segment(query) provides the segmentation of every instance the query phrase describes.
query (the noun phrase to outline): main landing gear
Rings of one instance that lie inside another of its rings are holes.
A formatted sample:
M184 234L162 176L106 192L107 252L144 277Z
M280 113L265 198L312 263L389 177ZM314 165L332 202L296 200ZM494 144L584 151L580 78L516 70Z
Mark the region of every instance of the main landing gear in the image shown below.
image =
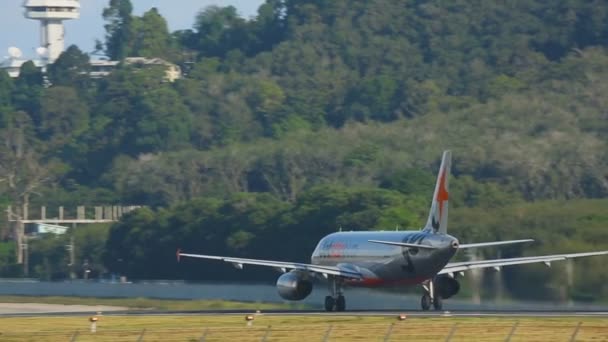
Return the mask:
M427 311L431 308L431 304L435 310L438 311L442 310L442 299L439 295L435 293L434 284L433 280L430 280L424 284L423 283L424 293L421 299L421 306L422 310Z
M329 288L331 295L325 297L325 310L329 312L334 311L339 311L337 312L345 311L346 305L345 298L343 295L342 286L342 282L334 277L329 279Z

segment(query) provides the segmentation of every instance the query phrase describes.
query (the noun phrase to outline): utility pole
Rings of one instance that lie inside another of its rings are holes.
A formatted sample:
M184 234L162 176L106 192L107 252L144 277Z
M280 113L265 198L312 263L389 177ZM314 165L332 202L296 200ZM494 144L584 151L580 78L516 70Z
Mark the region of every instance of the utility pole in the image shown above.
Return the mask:
M493 278L494 276L495 301L500 303L503 299L504 290L502 272L500 272L500 268L494 272ZM502 254L500 250L498 250L497 253L497 259L501 259L502 258Z
M68 263L70 274L70 279L75 279L76 277L74 270L75 258L74 238L73 235L70 238L70 242L66 247L69 253L69 265Z
M26 199L24 205L23 203L22 219L19 223L19 234L23 245L22 254L22 258L24 270L24 276L27 277L29 276L29 248L27 236L25 233L25 224L22 220L27 220L29 215L29 205L28 207L29 200Z
M481 304L481 295L480 295L482 280L483 275L480 269L474 269L470 271L471 286L472 292L472 302L476 304ZM475 261L480 259L475 248L466 250L467 257L471 261Z
M570 294L573 288L574 284L574 264L572 259L567 259L566 262L566 275L567 279L566 290L565 296L566 296L568 302L568 306L573 306L574 304L572 299L570 296Z
M13 208L11 204L7 208L7 213L8 225L9 231L16 243L16 248L15 248L17 263L20 264L22 263L22 253L21 255L22 242L20 236L20 231L19 226L21 221L19 215L13 212ZM15 210L20 211L19 206Z
M6 216L7 220L6 223L6 227L5 231L4 228L0 233L0 238L4 239L5 238L9 236L11 236L13 227L11 217L12 219L12 206L8 204L6 211Z
M74 266L76 263L75 251L74 244L74 233L76 230L76 223L72 223L72 228L70 232L69 230L70 238L70 243L66 245L65 244L65 248L68 252L69 261L68 266L70 270L70 279L76 279L76 274L74 271Z
M27 241L25 235L25 227L24 220L27 220L28 216L28 208L27 204L23 204L23 206L17 206L17 213L12 213L12 206L8 207L8 215L9 223L14 221L13 231L16 242L17 262L19 264L25 264L25 252L27 249ZM26 265L24 265L24 274L28 275L27 274Z
M75 263L75 248L74 243L74 239L73 235L70 239L70 264L72 267Z
M28 242L27 235L23 234L22 237L21 251L23 256L23 273L25 277L29 277L29 247Z

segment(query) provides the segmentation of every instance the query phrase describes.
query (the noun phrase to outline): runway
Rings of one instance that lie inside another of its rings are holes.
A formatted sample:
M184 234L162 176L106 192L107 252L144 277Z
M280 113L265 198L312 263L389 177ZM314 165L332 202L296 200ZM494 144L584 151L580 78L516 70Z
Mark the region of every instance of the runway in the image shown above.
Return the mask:
M587 311L571 310L483 310L430 311L386 310L358 310L339 312L328 312L317 310L266 310L258 312L250 310L207 310L185 311L139 310L121 310L103 311L103 309L93 307L88 310L84 309L77 311L53 311L45 312L38 310L34 312L28 310L7 312L0 308L0 318L7 317L28 317L51 316L59 317L80 316L87 316L100 314L104 316L234 316L255 314L269 316L326 316L330 317L343 316L380 317L397 317L401 315L412 318L465 317L501 317L506 318L529 317L589 317L608 318L608 311L592 310Z
M337 316L363 316L367 317L380 316L393 316L406 315L406 317L604 317L608 317L608 311L523 311L519 310L491 311L462 310L454 311L409 311L405 310L401 311L393 310L364 310L337 312L331 312L311 310L268 310L259 313L268 316L326 316L330 317ZM207 316L230 315L245 315L255 313L250 310L249 311L237 310L203 310L199 311L182 311L160 312L114 312L109 315L198 315Z

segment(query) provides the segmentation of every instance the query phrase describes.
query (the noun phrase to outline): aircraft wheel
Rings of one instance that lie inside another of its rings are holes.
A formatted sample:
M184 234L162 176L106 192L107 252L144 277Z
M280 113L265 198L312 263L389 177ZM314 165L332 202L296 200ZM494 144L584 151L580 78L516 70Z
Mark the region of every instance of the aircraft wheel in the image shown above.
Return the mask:
M421 301L421 306L422 310L427 311L430 309L431 305L431 298L429 294L427 293L426 293L422 296Z
M442 300L440 296L436 296L434 299L433 304L434 309L437 311L441 311L442 309Z
M345 301L345 297L343 295L339 295L336 301L336 311L345 311L346 305Z
M333 311L335 302L334 298L331 296L326 296L325 299L325 310L329 312Z

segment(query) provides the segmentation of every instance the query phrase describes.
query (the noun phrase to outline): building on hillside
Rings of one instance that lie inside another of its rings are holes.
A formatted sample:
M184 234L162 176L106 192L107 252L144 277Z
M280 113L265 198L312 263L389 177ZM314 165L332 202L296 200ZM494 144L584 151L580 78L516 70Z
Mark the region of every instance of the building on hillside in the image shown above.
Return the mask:
M125 63L133 65L146 66L161 66L165 67L165 80L169 82L173 82L176 80L181 78L182 76L181 68L177 65L160 58L131 57L125 58Z
M80 18L80 0L23 0L25 18L40 21L40 46L35 50L38 55L36 59L32 59L33 63L45 73L47 65L54 63L64 50L65 42L65 29L62 21ZM172 82L182 77L181 67L160 58L130 57L124 59L124 63L141 66L165 66L165 81ZM0 69L4 69L11 77L15 78L19 76L21 66L30 59L22 58L22 51L16 47L9 47L9 57L0 61ZM107 76L119 65L120 61L102 60L92 60L90 64L90 70L89 75L93 78L101 78Z
M160 66L165 67L165 74L164 79L169 82L173 82L182 77L181 68L177 65L160 58L129 57L124 60L124 63L143 67L152 66ZM119 61L105 60L91 60L90 62L89 77L97 79L107 77L120 63ZM15 56L7 58L3 61L0 61L0 69L4 69L8 73L10 77L15 78L19 76L21 66L28 61L16 55ZM36 59L32 60L35 66L46 72L46 64L44 59Z
M144 67L151 66L158 66L165 67L165 75L164 79L169 82L173 82L182 77L181 68L177 65L160 58L132 57L128 57L124 59L124 64L133 65ZM105 60L92 60L90 63L90 71L89 73L92 78L100 78L108 76L119 64L119 61Z
M89 74L91 78L101 78L106 77L117 67L119 63L118 61L104 60L91 60L90 65Z
M20 70L23 64L27 62L28 60L20 58L9 57L2 61L0 61L0 69L4 69L10 77L15 78L19 77ZM40 60L33 60L34 65L39 68L45 71L45 65L44 61Z

